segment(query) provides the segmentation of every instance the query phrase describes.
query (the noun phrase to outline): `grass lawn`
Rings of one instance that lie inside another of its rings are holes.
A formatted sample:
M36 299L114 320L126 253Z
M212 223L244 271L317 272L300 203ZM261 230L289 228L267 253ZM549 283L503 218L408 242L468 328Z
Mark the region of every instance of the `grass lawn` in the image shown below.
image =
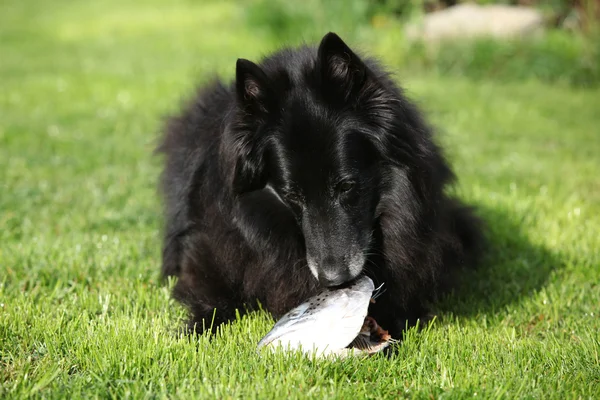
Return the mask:
M439 305L437 320L424 331L411 330L395 357L332 362L277 355L257 357L254 346L273 322L266 314L252 314L224 328L215 338L179 338L175 332L186 313L169 298L169 288L159 282L161 208L156 188L161 161L151 155L164 114L174 110L195 85L211 78L214 70L227 79L233 75L236 57L256 58L277 45L269 35L245 23L243 8L227 2L93 1L4 0L0 4L0 398L164 397L191 398L351 398L444 397L523 398L600 398L600 92L531 82L509 83L442 78L429 74L399 74L398 78L438 127L461 181L455 190L465 199L478 205L490 228L491 247L482 269L467 276L462 289Z

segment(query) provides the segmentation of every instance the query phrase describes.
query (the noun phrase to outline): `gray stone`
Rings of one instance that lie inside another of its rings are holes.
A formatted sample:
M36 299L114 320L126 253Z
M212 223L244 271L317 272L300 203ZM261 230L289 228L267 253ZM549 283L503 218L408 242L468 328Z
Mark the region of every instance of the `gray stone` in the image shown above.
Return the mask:
M451 39L488 37L501 38L530 36L543 32L544 16L537 10L529 7L498 5L488 5L482 6L474 4L465 3L425 15L422 20L407 25L405 32L408 39L413 40L437 41Z

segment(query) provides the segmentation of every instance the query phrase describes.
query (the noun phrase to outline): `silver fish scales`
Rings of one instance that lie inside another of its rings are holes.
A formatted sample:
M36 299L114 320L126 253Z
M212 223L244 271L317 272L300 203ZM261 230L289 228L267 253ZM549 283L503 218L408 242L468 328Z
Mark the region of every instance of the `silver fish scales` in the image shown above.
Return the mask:
M370 354L380 351L393 342L387 332L380 328L372 317L367 317L369 305L373 295L374 287L373 281L368 276L362 276L346 287L334 289L327 289L291 310L280 319L271 330L258 344L258 349L281 347L285 350L299 350L319 356L341 356Z

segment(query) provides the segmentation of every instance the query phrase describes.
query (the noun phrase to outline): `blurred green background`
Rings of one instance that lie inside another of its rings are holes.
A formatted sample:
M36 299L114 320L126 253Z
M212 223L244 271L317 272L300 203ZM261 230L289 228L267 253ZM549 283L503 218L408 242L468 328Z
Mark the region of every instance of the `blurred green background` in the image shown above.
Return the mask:
M600 129L600 54L598 0L520 1L542 13L542 34L500 40L487 38L433 42L408 36L406 26L423 23L434 12L450 5L440 1L364 0L333 1L65 0L1 0L0 5L0 398L189 398L446 398L600 398L600 284ZM436 322L423 332L410 331L396 357L332 362L280 357L257 357L254 346L274 321L259 312L225 327L215 338L182 339L174 334L186 313L170 299L168 287L159 281L162 215L156 186L162 163L153 153L165 116L176 111L198 86L217 76L231 80L238 56L254 60L283 45L318 41L327 31L336 31L356 50L380 58L432 122L460 180L453 191L477 208L488 224L491 246L480 270L465 275L465 287L438 304Z
M370 0L326 1L312 0L298 2L275 0L250 0L245 3L246 22L256 30L279 41L290 43L318 40L324 30L335 30L351 41L363 44L368 51L382 53L393 68L411 71L432 71L446 75L463 75L471 78L516 79L538 79L548 82L562 81L584 86L596 85L600 79L600 2L595 0L480 0L471 2L452 0ZM495 40L485 37L444 41L442 45L429 44L418 38L407 40L404 29L407 24L417 24L429 13L462 3L486 5L507 5L532 7L540 13L545 34L532 37L521 37L516 40Z

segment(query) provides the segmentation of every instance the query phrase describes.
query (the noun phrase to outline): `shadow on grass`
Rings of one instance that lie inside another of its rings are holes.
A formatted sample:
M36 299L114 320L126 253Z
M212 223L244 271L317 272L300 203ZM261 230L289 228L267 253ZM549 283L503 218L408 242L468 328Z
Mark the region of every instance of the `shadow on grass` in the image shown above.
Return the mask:
M565 266L562 256L539 245L532 243L526 231L522 215L513 211L478 206L478 213L487 224L487 245L478 269L459 272L456 287L452 294L439 301L436 308L441 313L448 312L460 316L470 316L482 313L487 314L498 312L511 304L519 303L523 299L530 296L543 288L552 272Z

